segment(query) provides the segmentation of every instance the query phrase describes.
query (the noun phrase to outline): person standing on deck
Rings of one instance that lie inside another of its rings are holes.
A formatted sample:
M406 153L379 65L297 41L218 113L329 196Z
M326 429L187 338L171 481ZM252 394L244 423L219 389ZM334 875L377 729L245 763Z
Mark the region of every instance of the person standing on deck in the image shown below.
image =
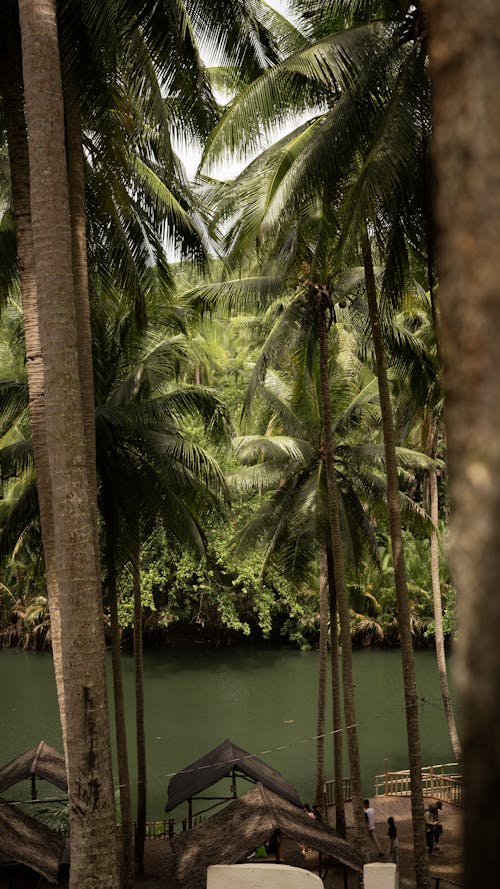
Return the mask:
M439 811L441 810L443 805L441 800L437 800L429 803L428 808L434 822L437 822L439 819Z
M366 798L363 802L365 811L365 816L368 834L372 843L374 844L378 851L378 856L383 858L383 853L378 840L375 829L375 813L373 807L370 806L370 801Z
M388 861L395 863L398 868L399 866L399 844L397 834L397 828L396 828L394 819L391 815L387 820L388 826L388 830L387 834L389 839L389 848L387 854Z

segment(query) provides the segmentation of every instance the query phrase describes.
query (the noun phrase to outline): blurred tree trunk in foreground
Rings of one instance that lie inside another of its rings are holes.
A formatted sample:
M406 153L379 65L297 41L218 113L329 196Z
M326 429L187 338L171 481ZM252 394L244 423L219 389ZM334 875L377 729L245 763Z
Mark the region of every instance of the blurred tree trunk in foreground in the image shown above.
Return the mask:
M451 562L458 591L461 627L459 679L464 714L463 743L466 796L465 837L466 887L497 885L500 868L500 694L500 646L497 639L500 623L500 361L500 88L500 20L497 0L427 0L434 105L434 159L436 184L436 218L445 382L445 416L447 433L452 517Z

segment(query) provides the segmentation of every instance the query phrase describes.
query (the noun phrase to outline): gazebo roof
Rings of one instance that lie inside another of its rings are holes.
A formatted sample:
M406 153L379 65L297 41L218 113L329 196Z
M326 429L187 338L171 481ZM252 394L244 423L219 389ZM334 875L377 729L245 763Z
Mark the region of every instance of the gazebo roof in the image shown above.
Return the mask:
M168 797L165 811L171 811L184 801L192 798L221 779L230 775L234 768L256 781L260 781L266 787L298 806L302 805L298 792L279 772L257 757L230 741L226 740L198 760L185 767L172 778L168 786Z
M225 809L194 828L176 836L169 843L169 854L167 860L166 882L171 889L205 889L207 868L213 864L229 864L238 862L258 846L268 841L277 829L284 835L338 860L357 872L362 872L363 861L351 845L337 836L329 826L320 821L311 819L305 812L259 783L244 795L230 803Z
M9 864L21 864L30 868L51 882L57 882L59 865L63 857L65 846L65 841L63 837L40 822L20 811L16 806L0 799L0 863L4 865Z
M63 791L67 793L67 779L64 759L61 754L42 740L37 746L26 751L0 769L0 792L4 791L21 781L34 776L47 780Z

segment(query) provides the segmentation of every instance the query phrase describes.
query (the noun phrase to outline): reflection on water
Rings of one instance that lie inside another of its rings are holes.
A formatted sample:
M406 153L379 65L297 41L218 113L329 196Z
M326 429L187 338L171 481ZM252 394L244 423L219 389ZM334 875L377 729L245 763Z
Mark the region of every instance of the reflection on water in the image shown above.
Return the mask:
M147 730L149 818L162 818L169 776L227 738L262 758L285 775L306 800L311 798L314 784L318 654L284 649L238 649L214 650L198 646L145 653L145 698ZM355 695L365 794L373 794L373 775L383 772L386 759L391 769L407 768L406 736L401 664L399 651L365 650L354 653ZM0 652L0 703L2 718L0 765L43 739L61 750L56 698L50 654L4 650ZM416 653L418 695L422 698L421 720L422 760L424 764L452 761L433 651ZM124 655L123 664L131 770L133 776L135 749L133 660ZM331 776L332 738L329 734L326 747L327 776ZM330 718L326 731L332 731Z

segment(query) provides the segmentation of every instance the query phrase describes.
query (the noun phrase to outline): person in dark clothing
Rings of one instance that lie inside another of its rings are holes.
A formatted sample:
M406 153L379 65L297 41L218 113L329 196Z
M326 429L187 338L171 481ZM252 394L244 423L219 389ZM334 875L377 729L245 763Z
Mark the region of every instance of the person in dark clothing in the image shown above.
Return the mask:
M429 803L428 808L434 822L437 822L439 819L439 813L443 805L441 800L437 800L437 801Z
M433 818L428 807L424 811L424 817L426 837L426 843L430 855L432 853L434 846L434 829Z
M428 806L424 811L424 818L426 834L426 842L429 853L432 853L435 848L439 851L438 846L443 830L441 823L439 821L435 822L433 812Z
M389 840L389 846L387 856L388 861L395 863L398 868L399 866L399 843L397 835L397 828L396 828L394 819L391 815L387 820L389 826L387 833Z

